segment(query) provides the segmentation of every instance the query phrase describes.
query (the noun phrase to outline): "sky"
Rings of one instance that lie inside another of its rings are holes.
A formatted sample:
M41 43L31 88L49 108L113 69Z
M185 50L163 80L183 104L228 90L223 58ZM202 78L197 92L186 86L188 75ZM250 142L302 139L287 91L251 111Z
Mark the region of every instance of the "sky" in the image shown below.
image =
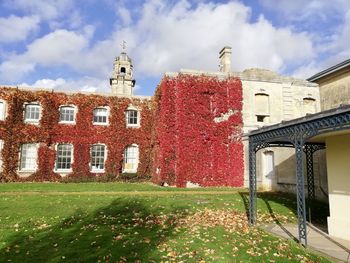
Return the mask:
M218 70L218 53L223 46L232 46L232 70L239 71L250 68L263 68L272 70L284 75L306 78L324 69L350 58L350 0L247 0L243 1L153 0L0 0L0 85L15 85L52 88L64 91L84 91L110 93L109 81L114 60L122 50L121 44L126 40L126 51L133 61L136 84L135 95L153 95L155 89L165 72L173 72L181 69Z

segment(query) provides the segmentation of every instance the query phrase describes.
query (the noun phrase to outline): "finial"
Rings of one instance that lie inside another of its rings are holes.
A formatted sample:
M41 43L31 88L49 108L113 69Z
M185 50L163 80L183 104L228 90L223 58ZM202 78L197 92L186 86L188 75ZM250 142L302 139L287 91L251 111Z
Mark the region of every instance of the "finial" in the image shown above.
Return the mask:
M121 45L123 53L124 52L126 51L126 42L127 41L123 40Z

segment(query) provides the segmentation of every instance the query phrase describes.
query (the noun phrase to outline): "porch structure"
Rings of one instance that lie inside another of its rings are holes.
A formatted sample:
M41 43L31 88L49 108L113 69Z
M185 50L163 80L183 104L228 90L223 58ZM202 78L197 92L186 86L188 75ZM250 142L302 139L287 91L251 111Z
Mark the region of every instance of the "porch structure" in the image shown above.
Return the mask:
M346 178L346 173L350 174L350 170L347 172L345 167L350 166L350 148L341 150L343 155L349 156L349 160L342 161L342 165L334 161L335 147L336 143L332 142L331 138L338 138L346 143L350 142L350 105L346 105L338 108L310 115L300 118L252 131L249 135L249 186L250 190L249 219L251 225L256 224L257 208L256 204L257 192L256 161L256 152L267 147L294 147L295 151L297 212L298 220L298 228L299 242L306 246L307 244L307 236L305 190L305 180L307 183L307 195L311 210L312 212L312 203L315 198L314 179L313 155L316 151L326 148L327 159L327 164L331 162L328 168L328 174L329 186L334 185L333 189L329 189L329 193L337 195L339 191L339 186L336 182L340 177L345 188L341 189L342 202L350 202L350 177ZM330 216L328 219L328 225L333 214L338 214L336 210L332 211L332 207L339 207L339 198L330 199ZM343 225L350 224L350 219L345 219L341 216L337 216L336 221ZM339 170L331 168L339 165L344 167ZM306 156L306 173L304 166L304 152ZM332 149L331 153L327 151L328 144ZM349 134L349 140L346 138Z

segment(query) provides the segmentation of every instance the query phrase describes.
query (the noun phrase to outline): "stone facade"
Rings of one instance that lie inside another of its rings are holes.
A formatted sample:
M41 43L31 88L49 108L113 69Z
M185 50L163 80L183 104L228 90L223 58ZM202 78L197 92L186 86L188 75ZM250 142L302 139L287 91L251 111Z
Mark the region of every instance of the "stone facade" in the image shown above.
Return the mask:
M262 69L249 69L242 72L232 73L241 79L243 88L243 113L244 133L247 134L251 131L265 126L274 124L310 114L320 111L319 94L318 85L304 80L281 76L274 72ZM295 180L294 155L294 149L271 148L267 148L257 153L257 177L259 187L265 190L285 190L294 191ZM248 186L248 139L245 135L243 139L245 146L245 185ZM316 163L324 164L323 160L317 160Z
M335 108L343 104L350 104L350 60L347 60L321 72L316 74L308 79L318 84L319 84L320 93L321 101L321 111L330 109Z

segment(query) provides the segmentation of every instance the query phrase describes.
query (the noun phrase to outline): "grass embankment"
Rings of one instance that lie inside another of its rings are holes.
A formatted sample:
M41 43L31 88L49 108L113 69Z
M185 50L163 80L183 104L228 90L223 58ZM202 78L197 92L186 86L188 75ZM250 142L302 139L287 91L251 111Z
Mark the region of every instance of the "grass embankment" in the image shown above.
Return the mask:
M225 188L185 189L165 188L148 184L98 183L74 184L61 184L49 183L41 184L28 183L24 184L0 184L0 262L27 262L167 262L273 262L299 262L303 260L310 262L328 262L295 243L274 237L256 227L252 228L248 227L246 216L248 193L245 189ZM282 222L295 221L295 198L289 195L271 194L263 193L258 197L259 222L270 222L277 219Z

